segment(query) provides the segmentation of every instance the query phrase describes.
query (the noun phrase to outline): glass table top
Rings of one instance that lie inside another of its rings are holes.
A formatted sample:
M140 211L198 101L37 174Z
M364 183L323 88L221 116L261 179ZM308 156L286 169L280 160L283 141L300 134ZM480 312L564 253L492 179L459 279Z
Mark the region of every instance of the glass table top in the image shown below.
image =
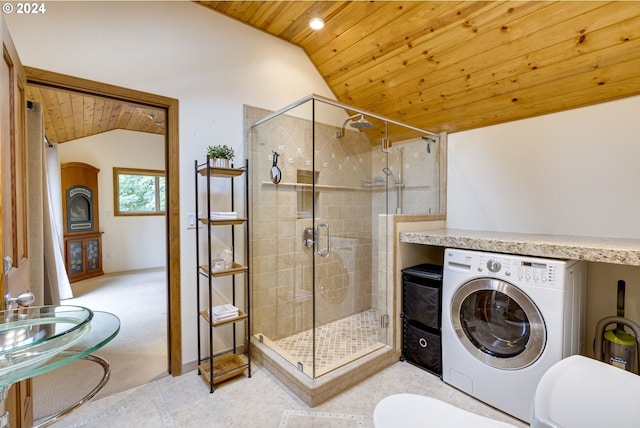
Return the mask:
M43 306L10 311L0 311L0 387L7 386L22 380L38 375L70 363L91 353L103 346L116 336L120 328L120 320L114 315L106 312L92 311L82 306Z

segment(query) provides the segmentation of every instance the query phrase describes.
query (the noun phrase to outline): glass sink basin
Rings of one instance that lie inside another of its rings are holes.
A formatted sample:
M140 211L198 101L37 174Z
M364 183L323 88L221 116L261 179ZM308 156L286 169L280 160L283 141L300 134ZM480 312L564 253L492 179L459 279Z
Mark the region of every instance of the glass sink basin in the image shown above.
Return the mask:
M16 310L0 311L0 382L9 378L26 378L28 374L59 354L80 341L89 333L94 313L89 309L78 306L42 306Z

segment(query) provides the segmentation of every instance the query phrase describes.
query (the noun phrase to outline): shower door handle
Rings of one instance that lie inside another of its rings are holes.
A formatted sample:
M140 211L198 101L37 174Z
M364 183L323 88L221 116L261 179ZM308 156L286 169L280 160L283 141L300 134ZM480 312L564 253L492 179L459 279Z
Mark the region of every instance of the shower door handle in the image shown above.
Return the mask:
M316 225L317 246L317 254L322 257L328 257L330 254L330 228L328 224L322 224ZM322 251L320 248L320 241L321 229L326 229L326 246Z

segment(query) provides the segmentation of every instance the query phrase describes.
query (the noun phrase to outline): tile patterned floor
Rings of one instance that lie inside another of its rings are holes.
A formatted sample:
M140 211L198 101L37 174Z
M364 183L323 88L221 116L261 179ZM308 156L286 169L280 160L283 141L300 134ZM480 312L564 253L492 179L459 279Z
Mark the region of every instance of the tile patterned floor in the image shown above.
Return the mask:
M375 345L379 343L378 338L379 321L375 310L368 310L352 316L321 326L316 331L316 371L321 372L330 367L334 367L339 362L348 361L351 356L358 355L368 349L375 349ZM276 345L286 353L289 357L294 359L294 365L300 362L306 367L311 367L313 363L313 330L309 330L275 341Z
M320 428L324 427L329 428L364 428L364 416L358 415L320 412L308 410L285 410L279 424L278 428Z
M400 393L414 393L433 397L477 414L513 424L518 428L524 428L528 425L514 419L445 384L437 377L406 362L399 362L373 375L366 380L316 407L310 408L259 364L254 364L251 378L240 376L221 384L212 395L196 371L186 373L179 377L168 377L88 403L52 426L56 428L196 428L268 428L321 427L328 426L373 428L372 416L375 405L388 395Z

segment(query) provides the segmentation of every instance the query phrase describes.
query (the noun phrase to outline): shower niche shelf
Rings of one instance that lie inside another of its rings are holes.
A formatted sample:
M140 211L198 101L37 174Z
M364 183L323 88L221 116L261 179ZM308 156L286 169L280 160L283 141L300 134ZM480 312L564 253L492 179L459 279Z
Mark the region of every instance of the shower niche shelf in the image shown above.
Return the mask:
M211 160L207 158L204 164L194 160L195 178L195 212L212 213L216 210L230 208L229 213L235 213L236 185L235 181L244 180L244 207L239 207L245 212L245 217L224 214L221 218L208 218L202 215L197 219L204 227L195 228L196 236L197 279L196 286L198 317L197 329L198 345L198 374L202 376L212 393L220 382L245 373L251 378L251 364L249 284L248 193L248 160L242 168L226 168L209 166ZM233 262L225 267L215 264L216 255L212 243L226 240L232 254ZM238 309L237 313L216 319L212 315L211 308L228 303ZM229 197L225 207L219 207L226 197L220 195L220 189L225 187L224 181L228 181ZM199 201L203 184L207 202L201 208ZM244 249L241 253L236 251L241 242L238 232L243 232L244 240ZM227 296L226 301L221 296Z

